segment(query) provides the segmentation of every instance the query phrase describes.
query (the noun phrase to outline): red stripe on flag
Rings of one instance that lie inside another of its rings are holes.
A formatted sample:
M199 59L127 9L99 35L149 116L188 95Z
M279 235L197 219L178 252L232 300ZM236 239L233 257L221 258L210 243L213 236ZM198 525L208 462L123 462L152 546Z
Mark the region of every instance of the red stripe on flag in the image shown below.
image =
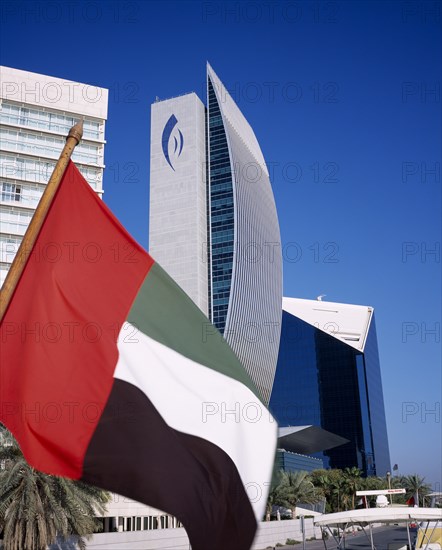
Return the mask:
M81 477L84 455L111 390L118 354L116 338L139 289L154 261L131 237L86 182L74 164L70 162L1 326L0 419L16 436L29 463L48 473L75 478Z

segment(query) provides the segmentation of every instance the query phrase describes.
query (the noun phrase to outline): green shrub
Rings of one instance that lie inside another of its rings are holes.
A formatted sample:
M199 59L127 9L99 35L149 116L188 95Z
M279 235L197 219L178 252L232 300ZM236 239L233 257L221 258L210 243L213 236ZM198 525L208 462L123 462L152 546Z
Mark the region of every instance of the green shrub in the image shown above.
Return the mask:
M293 539L288 538L286 541L286 545L293 545L300 544L300 541L297 541Z

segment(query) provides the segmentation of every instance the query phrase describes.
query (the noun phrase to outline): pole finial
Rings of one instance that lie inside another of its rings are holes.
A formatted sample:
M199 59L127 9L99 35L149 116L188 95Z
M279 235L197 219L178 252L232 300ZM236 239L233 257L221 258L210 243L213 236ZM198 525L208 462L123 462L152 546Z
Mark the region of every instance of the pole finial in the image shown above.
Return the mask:
M70 130L68 134L67 139L71 137L75 139L77 141L77 145L80 142L83 135L83 119L80 120L80 121L73 126Z

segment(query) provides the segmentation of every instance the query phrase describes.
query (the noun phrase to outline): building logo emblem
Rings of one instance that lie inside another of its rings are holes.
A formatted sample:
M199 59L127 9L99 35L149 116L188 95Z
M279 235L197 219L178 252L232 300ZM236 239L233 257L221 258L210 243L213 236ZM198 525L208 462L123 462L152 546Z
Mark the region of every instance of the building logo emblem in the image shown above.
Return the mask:
M171 149L174 160L177 160L180 156L183 150L184 140L182 133L177 127L178 119L172 114L168 120L163 130L162 137L162 147L163 153L170 167L175 171L172 161L169 154L169 149Z

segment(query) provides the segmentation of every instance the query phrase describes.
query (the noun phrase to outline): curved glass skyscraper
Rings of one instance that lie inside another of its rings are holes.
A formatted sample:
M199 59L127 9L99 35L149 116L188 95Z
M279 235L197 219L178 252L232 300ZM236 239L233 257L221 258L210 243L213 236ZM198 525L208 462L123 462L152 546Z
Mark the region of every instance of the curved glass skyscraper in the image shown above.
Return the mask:
M279 225L268 170L253 130L209 64L207 70L207 109L194 93L154 103L152 108L150 229L150 252L207 315L231 346L251 376L265 400L269 400L277 362L280 335L282 290L282 262ZM207 333L203 337L216 337Z
M211 271L209 275L211 283L210 304L212 321L223 334L252 377L265 398L269 399L278 354L281 318L282 278L282 263L279 224L268 171L259 145L252 129L214 71L208 65L208 152L210 180L209 190Z

